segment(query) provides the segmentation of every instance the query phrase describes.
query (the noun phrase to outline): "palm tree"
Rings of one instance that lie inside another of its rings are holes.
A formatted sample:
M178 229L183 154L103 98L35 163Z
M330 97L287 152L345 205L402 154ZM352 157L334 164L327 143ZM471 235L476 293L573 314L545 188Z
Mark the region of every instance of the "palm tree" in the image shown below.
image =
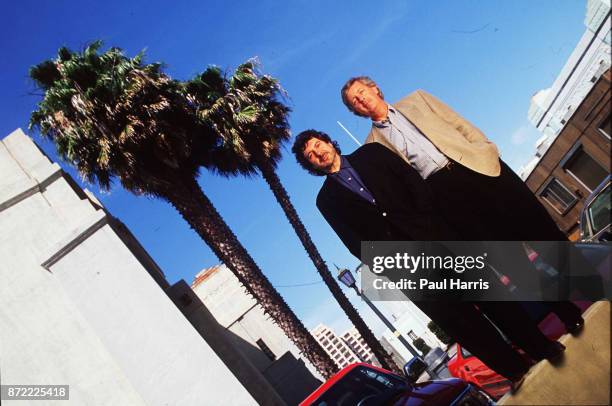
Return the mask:
M85 179L108 190L113 178L118 178L123 187L136 194L143 194L163 199L170 203L209 246L218 258L229 267L243 285L324 377L328 377L337 370L336 366L276 291L204 193L197 181L199 168L210 166L209 153L218 143L215 132L205 126L197 116L192 103L183 96L181 84L164 74L160 64L142 64L143 53L131 59L123 55L120 49L112 48L100 54L101 42L94 42L79 54L60 47L57 59L45 61L29 70L30 76L44 93L44 97L31 117L30 128L36 128L55 143L59 155L74 165Z
M283 92L277 81L269 76L260 74L256 71L257 61L251 60L237 67L231 78L225 79L218 67L211 67L184 85L188 98L198 105L198 116L216 131L222 142L216 149L215 170L225 176L240 174L250 176L259 171L267 183L320 275L336 300L384 368L400 371L393 359L384 349L339 287L299 217L289 197L276 172L276 168L281 156L281 146L291 137L287 117L290 109L279 100Z

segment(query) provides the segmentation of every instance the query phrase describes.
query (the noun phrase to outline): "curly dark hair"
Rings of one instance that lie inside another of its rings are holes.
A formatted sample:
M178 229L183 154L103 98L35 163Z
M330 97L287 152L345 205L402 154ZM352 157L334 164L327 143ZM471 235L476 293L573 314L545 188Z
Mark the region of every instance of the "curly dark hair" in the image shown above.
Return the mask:
M338 154L341 154L341 150L337 142L332 140L326 133L311 129L300 132L297 136L291 150L295 155L298 163L311 174L317 176L322 176L327 175L327 173L316 168L306 159L303 152L307 143L310 139L315 138L332 144Z
M341 90L341 97L343 102L348 109L350 111L356 115L363 117L368 117L367 115L361 114L356 111L355 110L350 102L347 97L347 93L350 87L356 82L360 82L367 86L376 88L378 94L384 101L384 96L382 92L375 82L371 78L367 76L359 76L350 78L344 85Z

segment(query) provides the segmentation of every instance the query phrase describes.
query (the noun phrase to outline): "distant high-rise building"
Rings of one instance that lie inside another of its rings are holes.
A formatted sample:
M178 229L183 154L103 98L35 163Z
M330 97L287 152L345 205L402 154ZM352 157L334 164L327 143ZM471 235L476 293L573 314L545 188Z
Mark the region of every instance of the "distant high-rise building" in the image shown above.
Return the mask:
M349 346L353 351L362 361L367 363L371 363L374 357L373 353L367 345L365 341L361 336L356 328L351 328L344 333L341 337Z
M342 368L352 363L361 362L360 358L344 340L333 332L330 328L322 324L321 323L310 332L339 367Z

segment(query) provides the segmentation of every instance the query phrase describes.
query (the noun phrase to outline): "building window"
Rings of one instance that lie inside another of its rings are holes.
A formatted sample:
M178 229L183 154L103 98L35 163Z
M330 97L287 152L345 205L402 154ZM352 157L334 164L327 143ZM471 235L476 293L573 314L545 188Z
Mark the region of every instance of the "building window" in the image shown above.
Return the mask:
M413 341L417 339L418 338L414 332L412 331L414 330L410 330L407 334L409 338Z
M271 361L275 361L276 360L276 356L262 339L259 339L255 342L262 351Z
M577 144L566 156L561 163L562 168L571 175L590 191L593 191L605 179L608 174L606 170L585 151L581 144Z
M576 195L574 194L559 181L555 178L552 178L542 189L539 195L541 197L548 203L558 212L563 215L576 203L578 199Z
M603 134L609 139L611 139L612 137L612 117L608 116L599 126L599 131Z

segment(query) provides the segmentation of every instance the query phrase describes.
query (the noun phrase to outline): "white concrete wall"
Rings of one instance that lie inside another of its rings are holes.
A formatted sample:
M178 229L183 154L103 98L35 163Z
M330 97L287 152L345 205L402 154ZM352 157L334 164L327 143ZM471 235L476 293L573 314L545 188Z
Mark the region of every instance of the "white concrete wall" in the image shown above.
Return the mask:
M402 334L407 341L411 343L412 341L408 336L408 332L412 330L416 336L422 338L431 348L444 346L428 328L427 325L430 320L412 301L405 301L403 302L382 302L385 307L393 314L393 319L392 323ZM405 346L401 343L397 337L387 329L383 335L387 340L404 359L410 360L413 356Z
M190 324L108 225L104 225L106 216L71 188L56 164L52 164L21 131L16 131L0 142L0 370L3 384L70 384L70 400L44 403L63 405L254 405L253 399ZM22 400L13 404L29 404Z
M238 280L225 265L220 265L214 269L206 270L212 275L193 288L194 291L213 315L220 325L226 328L236 321L240 317L254 307L257 303L253 297L249 295L244 287L240 284Z
M146 404L113 357L107 350L93 329L74 303L65 293L61 283L56 276L43 269L26 246L20 246L22 239L14 240L19 234L11 225L4 213L0 211L0 230L4 230L0 238L0 368L3 384L70 384L70 405L142 405ZM39 401L14 401L5 403L41 405ZM66 401L48 402L48 404L65 405Z
M610 47L611 20L599 18L595 20L602 26L589 27L583 35L550 88L539 92L532 98L527 118L544 134L554 138L564 126L563 120L567 121L596 82L593 77L598 78L611 66ZM587 23L591 20L587 14Z

